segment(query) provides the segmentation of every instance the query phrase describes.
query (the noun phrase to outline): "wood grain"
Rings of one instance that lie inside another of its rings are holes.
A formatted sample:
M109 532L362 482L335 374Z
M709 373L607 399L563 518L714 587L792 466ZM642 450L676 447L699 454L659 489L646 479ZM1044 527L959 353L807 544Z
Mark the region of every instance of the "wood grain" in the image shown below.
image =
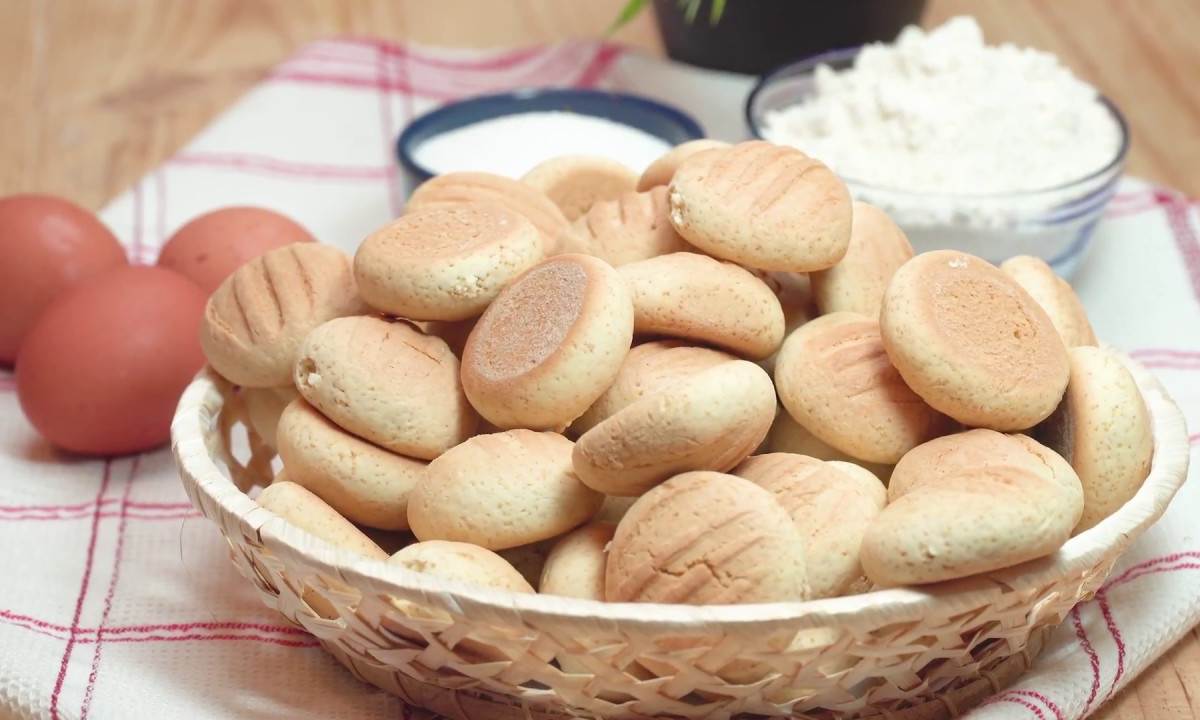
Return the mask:
M172 153L295 48L312 39L334 35L370 35L429 44L483 47L522 45L602 34L624 1L493 0L203 0L5 0L0 11L0 195L34 190L63 194L96 209ZM1051 50L1123 108L1133 132L1129 171L1200 196L1200 10L1194 0L1149 0L1137 3L1120 0L931 0L925 23L930 26L956 14L974 13L991 42L1009 41ZM1165 720L1200 715L1200 641L1194 631L1096 716L1105 720ZM614 38L651 52L662 53L651 15L644 14Z
M587 2L456 0L391 0L384 2L321 0L121 0L8 0L0 4L0 143L0 194L37 190L65 195L96 209L176 150L297 46L318 38L336 35L376 35L397 40L485 47L545 43L569 37L594 37L603 33L615 17L620 1ZM620 32L615 39L653 51L660 47L651 15L646 14Z

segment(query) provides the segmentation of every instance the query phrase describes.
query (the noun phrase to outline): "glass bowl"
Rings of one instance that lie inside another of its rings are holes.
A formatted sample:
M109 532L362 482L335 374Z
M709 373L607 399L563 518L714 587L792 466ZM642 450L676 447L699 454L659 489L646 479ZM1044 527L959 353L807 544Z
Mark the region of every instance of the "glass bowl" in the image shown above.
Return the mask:
M1129 144L1129 130L1123 116L1109 100L1100 98L1118 126L1121 140L1116 154L1104 167L1074 181L1040 190L993 194L948 193L944 194L916 193L897 188L883 187L843 176L853 197L880 206L902 227L917 252L949 248L963 250L997 263L1016 255L1032 255L1044 259L1063 277L1072 275L1087 252L1093 232L1115 190L1122 173ZM752 135L764 139L762 130L767 113L800 103L813 93L815 67L824 64L838 70L852 66L860 48L835 50L781 67L763 76L749 95L744 112Z

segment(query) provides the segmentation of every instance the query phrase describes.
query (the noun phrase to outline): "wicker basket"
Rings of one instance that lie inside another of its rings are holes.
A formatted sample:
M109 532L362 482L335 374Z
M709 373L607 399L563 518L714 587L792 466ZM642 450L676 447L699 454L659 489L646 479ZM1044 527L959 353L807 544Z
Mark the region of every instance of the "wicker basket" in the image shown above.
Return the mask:
M252 458L240 463L229 452L231 432L243 419L236 393L215 375L203 372L184 393L173 424L173 447L187 493L197 508L222 529L239 572L257 587L264 602L313 635L355 675L415 705L455 719L486 720L575 717L645 717L728 718L742 713L803 718L851 717L926 718L955 715L1018 677L1036 656L1046 635L1078 601L1091 597L1127 545L1160 516L1187 475L1188 443L1182 415L1152 374L1126 360L1143 393L1154 424L1155 450L1151 473L1140 492L1117 513L1067 543L1056 555L1003 571L920 589L898 589L810 602L701 607L646 604L612 604L460 586L353 555L305 533L258 506L244 491L269 479L271 453L251 436Z

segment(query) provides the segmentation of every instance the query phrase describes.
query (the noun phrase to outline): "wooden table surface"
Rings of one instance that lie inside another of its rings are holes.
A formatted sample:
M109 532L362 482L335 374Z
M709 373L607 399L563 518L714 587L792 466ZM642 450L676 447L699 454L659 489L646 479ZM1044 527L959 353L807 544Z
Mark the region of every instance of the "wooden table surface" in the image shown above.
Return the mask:
M0 194L40 190L67 196L96 209L173 152L298 45L325 35L354 34L456 46L510 46L547 42L567 37L600 35L611 21L623 0L435 0L198 0L3 0L0 11ZM1190 0L1055 0L930 0L926 25L964 12L977 15L990 41L1009 41L1051 50L1124 109L1134 134L1128 171L1200 197L1200 3ZM1200 716L1200 641L1194 632L1096 716L1108 720L1168 720ZM661 54L652 15L644 14L616 36L617 40Z

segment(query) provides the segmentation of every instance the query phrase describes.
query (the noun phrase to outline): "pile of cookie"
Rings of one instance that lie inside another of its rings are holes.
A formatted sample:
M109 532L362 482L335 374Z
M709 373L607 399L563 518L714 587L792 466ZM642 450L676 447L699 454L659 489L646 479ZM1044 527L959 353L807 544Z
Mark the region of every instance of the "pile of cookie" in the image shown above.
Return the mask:
M839 177L800 151L756 141L733 145L700 140L674 149L639 178L585 158L558 158L535 170L528 183L475 172L440 175L416 189L403 216L365 238L354 257L315 243L281 247L241 267L209 298L201 340L212 368L238 387L252 427L282 460L283 470L256 498L263 507L335 545L448 581L601 600L703 604L800 600L955 579L1045 557L1116 510L1137 491L1150 470L1151 420L1133 378L1118 357L1099 346L1073 289L1040 260L1019 256L998 267L959 251L914 254L903 232L880 209L852 200ZM379 531L406 533L390 555L381 548Z

